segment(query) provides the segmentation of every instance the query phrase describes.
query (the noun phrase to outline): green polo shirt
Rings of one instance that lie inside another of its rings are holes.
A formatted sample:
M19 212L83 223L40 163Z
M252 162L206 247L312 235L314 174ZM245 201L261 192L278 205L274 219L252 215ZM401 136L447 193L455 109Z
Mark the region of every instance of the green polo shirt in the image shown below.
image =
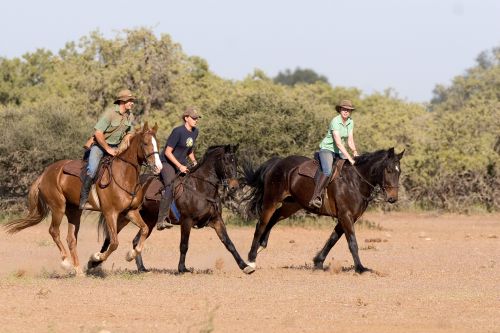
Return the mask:
M320 149L326 149L334 152L340 154L340 157L344 159L346 158L340 151L336 144L333 135L334 130L339 133L342 142L345 147L347 147L347 142L349 134L353 131L354 126L354 122L352 118L348 118L345 124L342 121L341 114L333 118L329 126L328 131L326 135L319 145Z
M126 134L132 129L132 124L134 117L131 112L126 112L122 115L119 110L119 105L115 105L106 110L97 123L94 128L96 130L103 131L106 142L111 145L118 145Z

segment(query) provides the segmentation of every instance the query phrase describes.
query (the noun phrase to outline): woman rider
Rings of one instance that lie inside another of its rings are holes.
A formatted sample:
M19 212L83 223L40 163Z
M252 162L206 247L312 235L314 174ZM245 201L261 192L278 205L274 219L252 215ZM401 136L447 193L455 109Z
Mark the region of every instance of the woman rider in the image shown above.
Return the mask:
M314 193L308 205L312 207L321 208L322 204L321 193L330 178L332 172L334 161L339 158L348 160L354 166L354 157L358 156L353 136L354 122L351 117L351 113L355 108L350 100L342 100L335 108L339 115L333 118L330 124L326 135L320 144L319 158L322 172L319 173L319 179L316 181ZM348 145L353 154L353 158L347 150L346 145Z

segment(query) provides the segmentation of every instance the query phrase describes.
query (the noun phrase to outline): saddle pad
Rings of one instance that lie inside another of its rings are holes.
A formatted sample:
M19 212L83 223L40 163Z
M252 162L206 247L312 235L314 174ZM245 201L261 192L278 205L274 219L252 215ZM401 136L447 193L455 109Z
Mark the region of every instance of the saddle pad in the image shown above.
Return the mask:
M317 170L319 165L317 161L313 159L314 160L310 160L306 161L299 165L298 170L298 174L312 178L316 177L315 176L316 170Z
M71 160L63 166L63 171L64 173L78 177L80 177L82 170L83 166L87 163L81 160Z
M309 177L314 179L315 175L316 172L319 166L319 164L317 160L309 160L299 165L298 169L298 173L301 175ZM330 181L331 182L340 176L345 160L341 159L339 159L335 164L335 169L331 178Z
M147 198L145 199L159 201L161 200L161 192L163 188L163 184L158 178L154 178L149 185L146 190L145 196Z

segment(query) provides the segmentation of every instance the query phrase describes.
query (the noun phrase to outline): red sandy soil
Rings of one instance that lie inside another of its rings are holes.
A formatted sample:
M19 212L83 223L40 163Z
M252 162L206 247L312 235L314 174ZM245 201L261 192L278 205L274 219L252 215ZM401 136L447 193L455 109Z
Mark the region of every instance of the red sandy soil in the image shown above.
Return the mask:
M360 275L353 272L351 256L343 237L325 260L326 271L312 270L312 259L324 244L334 225L317 227L278 225L272 231L268 248L258 255L256 273L248 276L241 272L212 229L192 230L186 264L195 272L182 275L176 274L180 233L179 227L159 232L155 231L147 241L143 256L146 266L153 271L146 274L135 274L135 262L126 262L124 258L137 229L131 224L119 235L120 243L118 250L103 264L104 276L71 277L59 267L59 254L48 232L48 220L12 236L0 229L0 332L7 332L500 332L500 215L478 215L472 216L394 213L366 213L364 219L369 222L356 227L362 263L375 271ZM95 217L91 215L82 222L78 247L82 263L101 247L97 240ZM244 259L247 255L254 231L253 227L229 227L227 231ZM61 238L66 239L66 221Z

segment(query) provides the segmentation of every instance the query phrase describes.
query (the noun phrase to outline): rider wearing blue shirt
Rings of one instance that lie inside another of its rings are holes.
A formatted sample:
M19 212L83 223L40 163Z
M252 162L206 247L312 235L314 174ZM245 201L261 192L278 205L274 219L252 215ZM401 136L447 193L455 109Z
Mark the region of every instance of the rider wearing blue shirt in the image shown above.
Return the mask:
M176 175L177 171L180 173L186 173L189 171L186 165L188 156L195 166L197 163L194 153L194 147L199 131L196 127L198 119L202 118L194 107L187 107L182 116L184 124L173 129L167 140L165 146L160 155L163 167L161 171L161 179L165 187L162 193L162 198L160 202L157 223L157 229L162 230L173 226L168 216L169 209L172 202L173 194L171 184Z

